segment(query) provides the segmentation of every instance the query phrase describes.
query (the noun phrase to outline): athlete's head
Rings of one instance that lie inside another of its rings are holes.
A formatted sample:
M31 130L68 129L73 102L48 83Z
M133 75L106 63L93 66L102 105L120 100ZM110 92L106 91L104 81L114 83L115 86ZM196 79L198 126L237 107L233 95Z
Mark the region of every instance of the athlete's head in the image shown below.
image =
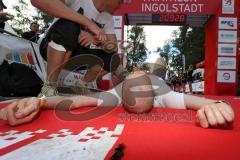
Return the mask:
M151 81L147 75L143 72L141 71L137 71L127 77L127 79L123 82L122 95L123 101L123 105L126 110L131 113L139 113L137 114L149 112L151 110L153 106L154 94L152 86Z

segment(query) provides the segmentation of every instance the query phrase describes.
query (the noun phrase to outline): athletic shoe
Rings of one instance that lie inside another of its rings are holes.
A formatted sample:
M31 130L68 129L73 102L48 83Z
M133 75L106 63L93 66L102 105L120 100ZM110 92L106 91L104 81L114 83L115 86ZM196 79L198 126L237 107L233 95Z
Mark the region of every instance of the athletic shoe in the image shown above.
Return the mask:
M59 95L57 89L55 87L51 86L47 83L44 83L43 88L42 86L41 91L38 96L39 97L43 97L44 96L48 97L55 96Z

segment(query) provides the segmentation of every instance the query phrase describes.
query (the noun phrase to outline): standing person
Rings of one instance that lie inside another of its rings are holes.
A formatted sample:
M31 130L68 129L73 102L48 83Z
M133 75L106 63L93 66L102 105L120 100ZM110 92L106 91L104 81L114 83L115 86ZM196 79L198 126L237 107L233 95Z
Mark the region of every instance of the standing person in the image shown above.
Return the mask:
M180 94L181 90L181 78L179 74L176 78L176 92L179 92Z
M173 89L175 92L179 92L179 81L177 76L175 75L173 75L171 79L171 84L172 82Z
M97 75L103 66L103 69L109 72L112 72L120 78L124 77L123 67L120 63L120 58L116 56L117 50L117 39L114 30L114 26L113 15L116 10L120 8L122 0L46 0L31 0L31 2L34 6L47 13L58 18L55 18L53 24L49 29L45 37L40 46L40 52L47 61L47 81L43 87L41 95L57 95L56 84L59 74L61 71L61 65L70 59L70 57L80 55L92 55L103 61L103 65L96 64L94 65L94 70L86 73ZM115 47L107 52L103 49L110 43ZM97 59L92 59L89 63L93 63ZM94 80L91 79L87 81Z
M39 39L39 32L38 34L39 30L39 24L36 22L32 22L30 25L30 31L26 32L25 31L22 35L22 39L23 38L30 41L37 43L37 42Z
M188 69L187 74L187 80L189 87L189 91L191 95L193 92L192 86L193 78L192 76L193 72L194 69L192 64L191 64Z
M186 93L186 89L187 79L187 72L183 72L185 73L181 74L181 82L183 89L183 93Z
M2 11L5 9L7 9L7 8L3 2L4 1L0 0L0 28L4 30L5 26L5 22L12 19L11 15L10 17L8 13Z

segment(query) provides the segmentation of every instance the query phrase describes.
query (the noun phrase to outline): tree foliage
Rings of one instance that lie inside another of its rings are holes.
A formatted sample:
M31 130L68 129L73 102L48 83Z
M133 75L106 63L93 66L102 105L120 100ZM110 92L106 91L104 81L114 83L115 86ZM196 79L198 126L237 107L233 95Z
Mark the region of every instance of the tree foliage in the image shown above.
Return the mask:
M204 28L198 28L200 27L195 28L191 28L187 26L184 26L179 28L179 32L176 32L174 39L172 40L173 46L179 50L180 54L185 55L186 59L186 66L188 66L192 64L194 65L199 62L203 60L204 60L204 53L205 35Z
M166 42L165 40L164 46L162 48L160 47L159 46L155 52L159 54L160 57L164 58L167 64L169 65L171 63L172 59L175 55L179 54L179 51L175 48L174 48L172 43L171 40L167 40Z
M13 8L15 12L13 13L14 17L15 18L11 21L11 25L16 32L20 35L24 32L27 31L29 31L29 27L31 23L37 21L40 25L41 32L44 32L48 27L52 21L53 19L54 18L41 11L35 8L31 8L26 1L27 0L18 0L18 2Z
M132 71L132 69L141 65L146 61L148 52L146 46L146 38L144 30L144 28L140 26L133 26L130 30L128 36L128 40L131 44L127 51L127 69L130 71Z
M173 35L173 39L166 41L163 47L159 47L156 52L162 57L165 58L166 62L167 62L168 66L173 72L170 72L178 75L181 74L184 69L183 66L183 55L185 58L186 66L185 70L188 66L192 64L194 65L199 62L204 60L204 51L205 37L204 28L191 28L187 26L181 26L183 27L179 27L179 29L174 31L172 34Z

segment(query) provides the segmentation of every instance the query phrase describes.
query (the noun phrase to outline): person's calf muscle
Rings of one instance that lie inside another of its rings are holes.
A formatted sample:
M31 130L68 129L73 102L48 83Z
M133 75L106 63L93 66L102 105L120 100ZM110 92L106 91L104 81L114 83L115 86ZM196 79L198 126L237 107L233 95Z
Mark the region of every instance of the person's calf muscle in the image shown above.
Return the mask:
M53 47L48 47L47 60L47 78L49 82L56 82L59 74L61 70L61 68L64 63L69 56L70 52L64 52L58 51L52 48Z

